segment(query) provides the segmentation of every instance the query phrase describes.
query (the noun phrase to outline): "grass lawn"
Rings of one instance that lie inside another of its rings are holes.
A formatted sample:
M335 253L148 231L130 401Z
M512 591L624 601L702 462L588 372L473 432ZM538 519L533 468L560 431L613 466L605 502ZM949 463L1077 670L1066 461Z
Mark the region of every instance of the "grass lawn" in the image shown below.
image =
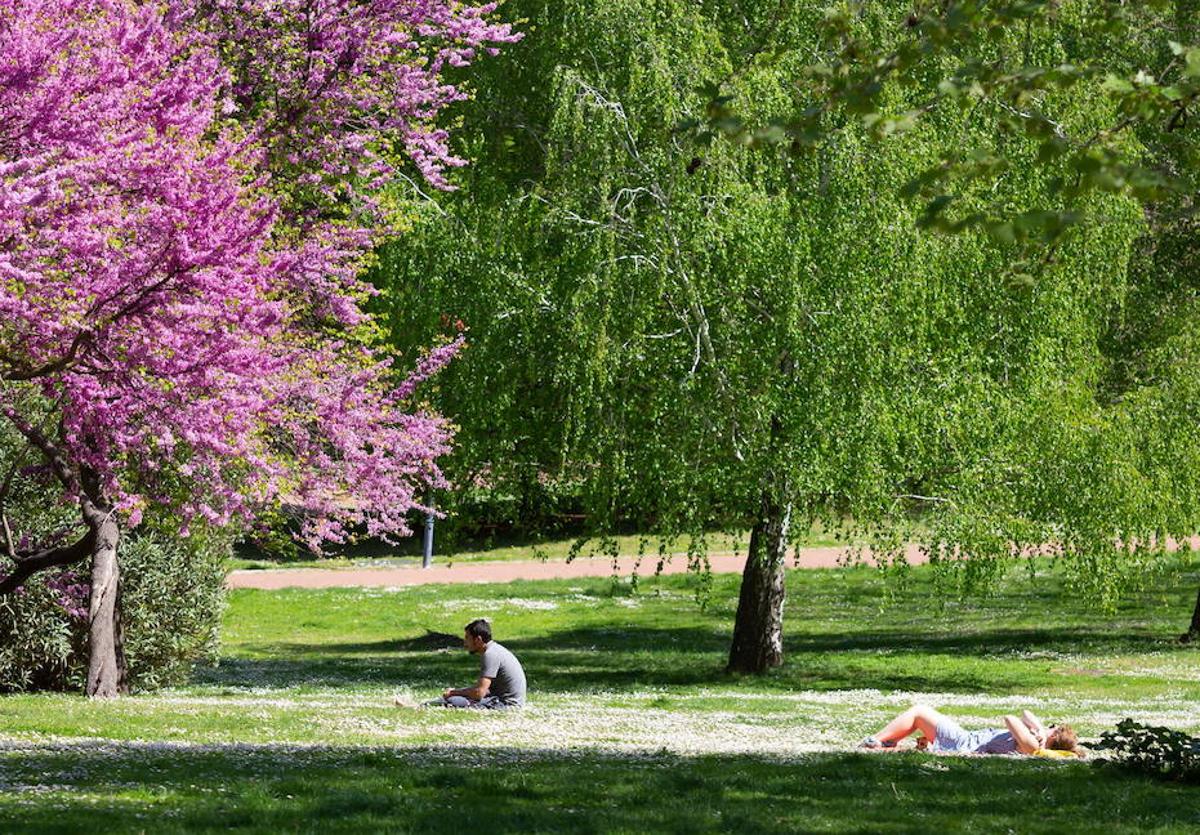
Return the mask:
M1086 739L1128 717L1200 733L1200 651L1173 642L1189 616L1200 574L1191 566L1107 615L1064 597L1053 575L1016 573L1002 592L984 602L937 604L924 568L895 596L872 569L790 572L785 667L761 678L732 677L721 672L736 600L737 577L719 575L707 608L695 605L693 577L644 578L636 594L607 580L371 589L236 591L226 615L224 661L185 687L101 704L59 694L0 697L0 832L342 831L841 832L1015 831L1192 832L1200 830L1200 792L1084 763L857 753L855 742L914 700L928 701L972 724L994 724L998 715L1026 705L1051 720L1071 720ZM474 679L473 661L447 638L478 614L492 617L497 637L521 657L530 679L531 703L524 711L494 713L394 709L389 700L397 690L422 699Z

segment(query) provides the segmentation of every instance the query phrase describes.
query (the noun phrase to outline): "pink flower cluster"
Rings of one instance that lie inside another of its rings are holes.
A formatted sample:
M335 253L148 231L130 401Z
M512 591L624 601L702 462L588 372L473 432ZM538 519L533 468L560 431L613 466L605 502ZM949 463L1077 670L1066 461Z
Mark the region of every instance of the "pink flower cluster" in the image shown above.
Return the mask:
M443 0L225 0L143 4L128 0L0 0L0 413L27 407L12 385L36 385L56 413L21 415L26 424L59 427L55 442L75 474L64 487L79 491L82 472L92 473L133 526L150 502L220 525L282 500L305 510L307 543L342 540L353 525L375 535L406 534L405 516L425 489L443 484L435 459L447 451L451 431L444 419L412 407L416 386L452 358L462 339L435 349L405 378L370 347L372 327L359 305L366 291L356 278L361 260L387 226L374 197L395 173L399 146L433 184L445 186L444 167L461 164L432 120L462 93L439 74L515 38L507 26L486 21L492 6L468 7Z
M447 131L437 128L434 120L447 105L464 97L462 89L442 79L446 67L466 67L479 53L494 54L498 45L518 40L510 25L489 21L495 2L475 7L440 0L173 0L173 14L214 37L234 77L224 109L272 126L266 139L276 161L287 161L301 174L298 185L327 197L351 197L363 187L374 188L393 179L390 145L397 143L431 184L446 188L445 167L465 164L450 151Z
M67 616L74 620L83 621L88 619L91 588L90 582L74 571L70 570L65 570L49 578L46 582L47 588L53 593L57 595L57 602Z

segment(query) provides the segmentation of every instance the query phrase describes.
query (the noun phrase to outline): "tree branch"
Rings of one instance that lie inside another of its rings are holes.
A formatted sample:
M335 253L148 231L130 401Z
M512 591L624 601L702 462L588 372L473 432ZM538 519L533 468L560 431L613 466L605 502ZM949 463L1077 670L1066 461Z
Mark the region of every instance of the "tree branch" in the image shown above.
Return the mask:
M2 510L2 505L0 505L0 522L2 522L3 528L5 548L5 553L11 560L16 561L17 559L10 526L6 511Z
M86 559L93 551L95 540L94 532L89 530L82 538L72 545L46 549L15 559L15 570L0 582L0 595L10 594L32 575L39 571L58 566L70 565Z
M13 407L8 405L0 407L0 415L6 416L26 439L43 453L55 474L68 490L77 490L78 482L66 458L61 451L46 435L26 421Z
M83 329L76 334L68 351L65 355L36 367L20 367L8 357L3 358L11 370L1 375L0 379L19 382L35 380L67 369L78 359L80 351L85 341L91 339L93 335L91 330Z

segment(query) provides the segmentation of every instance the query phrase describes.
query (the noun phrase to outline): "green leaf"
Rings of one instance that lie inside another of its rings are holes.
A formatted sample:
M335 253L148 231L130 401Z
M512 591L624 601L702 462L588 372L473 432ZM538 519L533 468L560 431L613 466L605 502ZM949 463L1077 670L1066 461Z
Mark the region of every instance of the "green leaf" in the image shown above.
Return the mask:
M1102 88L1111 93L1115 93L1119 94L1133 92L1135 88L1133 84L1126 79L1113 74L1109 74L1103 83Z
M713 125L719 131L728 135L741 134L744 123L740 118L733 116L726 116L721 118L714 120Z
M956 98L961 94L962 90L958 85L949 79L944 79L938 83L937 88L940 93L951 98Z
M1042 162L1049 162L1057 158L1066 152L1068 148L1066 141L1056 136L1041 144L1038 149L1038 159Z
M1006 282L1007 287L1011 290L1021 292L1027 292L1033 290L1036 285L1036 280L1032 274L1021 272L1008 275Z
M1185 59L1186 63L1186 67L1184 71L1184 75L1190 77L1195 77L1200 76L1200 48L1193 47L1187 50Z
M786 140L788 137L787 131L780 125L776 124L757 130L754 135L754 141L762 145L778 144Z
M1012 244L1016 242L1016 238L1014 226L1011 222L998 222L987 225L987 232L996 242L1004 244Z
M922 216L918 222L921 225L928 226L935 223L945 209L956 199L954 195L942 194L932 199L926 206Z

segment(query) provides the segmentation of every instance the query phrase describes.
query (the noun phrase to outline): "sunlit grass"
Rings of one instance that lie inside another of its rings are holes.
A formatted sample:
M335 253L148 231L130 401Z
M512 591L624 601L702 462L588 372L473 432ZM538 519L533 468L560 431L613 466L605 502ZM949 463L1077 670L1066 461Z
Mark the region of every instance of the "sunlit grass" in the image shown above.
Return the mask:
M234 828L249 831L423 831L487 825L488 831L898 831L1194 831L1200 824L1194 792L1080 764L856 754L854 743L914 699L933 702L969 724L985 725L1022 706L1073 723L1089 739L1125 716L1200 733L1200 661L1196 649L1176 644L1200 580L1195 568L1175 574L1106 615L1064 593L1053 574L1016 572L989 600L938 603L925 568L898 591L873 569L789 572L784 667L760 678L723 673L739 578L719 574L703 608L696 603L696 577L643 577L637 589L605 579L372 589L234 591L226 617L223 661L182 688L109 702L46 694L0 698L0 831L106 831L175 831ZM492 618L498 638L520 655L530 679L530 706L509 714L400 709L390 703L396 691L421 699L474 678L474 662L457 644L463 624L478 615Z

